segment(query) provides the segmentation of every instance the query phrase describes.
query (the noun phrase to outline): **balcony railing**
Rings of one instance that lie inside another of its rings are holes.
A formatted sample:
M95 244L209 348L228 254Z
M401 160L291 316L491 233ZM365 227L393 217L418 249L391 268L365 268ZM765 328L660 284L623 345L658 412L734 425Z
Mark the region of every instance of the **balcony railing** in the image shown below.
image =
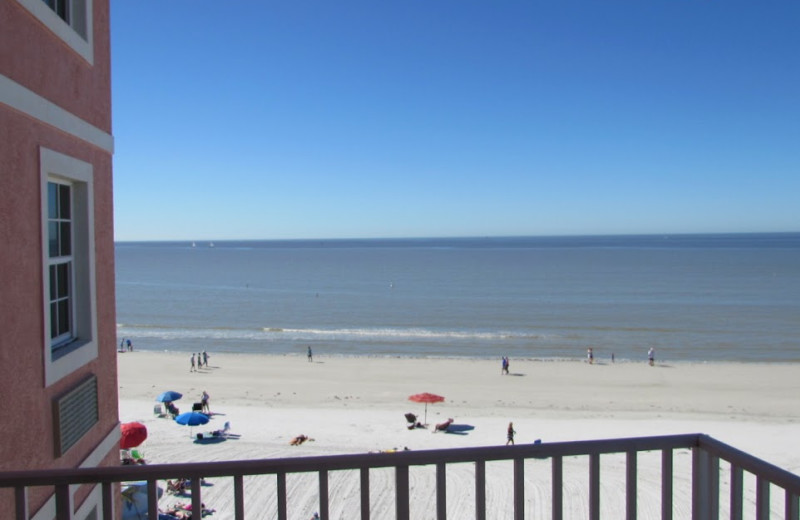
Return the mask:
M691 450L690 476L691 505L681 504L683 510L691 511L691 519L719 519L721 497L732 520L744 519L744 503L749 503L748 517L767 520L776 508L770 491L777 488L783 491L783 501L778 500L779 518L798 520L798 497L800 493L800 477L703 434L678 435L525 445L290 458L220 462L13 472L0 473L0 488L13 488L14 494L13 518L17 520L28 520L26 489L33 486L55 486L57 520L71 519L70 485L90 483L102 485L102 518L113 519L115 483L134 480L147 482L149 519L158 518L157 487L159 480L184 477L200 483L201 478L232 477L233 509L224 516L245 520L245 477L269 475L276 480L277 519L287 520L287 474L316 473L318 479L319 513L322 520L330 517L329 478L333 472L347 471L358 472L361 520L370 520L370 471L381 468L394 468L394 509L397 520L409 520L411 498L415 491L409 483L409 467L424 466L435 472L435 512L425 512L440 520L447 519L447 469L454 464L474 464L474 517L479 520L487 519L486 464L498 461L511 462L512 500L502 517L525 518L526 493L525 462L535 459L538 464L550 462L551 517L556 520L564 518L564 457L588 457L588 503L585 508L589 520L600 519L601 489L601 455L618 454L624 457L625 489L613 490L619 494L624 493L626 519L632 520L637 517L638 456L645 452L660 452L660 477L661 519L673 519L673 457L676 450ZM721 460L729 466L729 497L720 496ZM191 497L192 511L201 511L202 486L194 486ZM753 487L754 500L747 499L746 487ZM745 487L745 474L750 482L755 483Z

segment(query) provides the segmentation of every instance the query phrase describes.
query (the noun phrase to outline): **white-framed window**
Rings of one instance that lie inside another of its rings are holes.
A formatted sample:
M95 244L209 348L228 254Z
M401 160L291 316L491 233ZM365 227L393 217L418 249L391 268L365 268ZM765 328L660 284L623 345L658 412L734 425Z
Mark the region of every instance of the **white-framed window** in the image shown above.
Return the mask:
M93 196L93 168L91 164L46 148L40 148L40 165L42 192L42 221L44 336L45 384L49 386L97 357L97 338L94 245Z
M93 0L16 0L27 10L88 62L93 65Z
M72 253L72 184L60 179L48 180L47 190L48 202L48 254L50 339L51 349L55 351L68 345L75 340L75 330L73 306L74 302L73 258Z

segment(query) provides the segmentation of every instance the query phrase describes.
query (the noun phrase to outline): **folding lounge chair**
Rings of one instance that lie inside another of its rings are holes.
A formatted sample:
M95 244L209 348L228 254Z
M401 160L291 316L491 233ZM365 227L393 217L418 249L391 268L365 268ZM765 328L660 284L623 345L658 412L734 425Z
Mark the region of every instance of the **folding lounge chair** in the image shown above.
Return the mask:
M411 430L418 427L423 427L423 425L417 421L417 416L412 413L407 413L406 412L405 417L408 422L407 427L410 431Z

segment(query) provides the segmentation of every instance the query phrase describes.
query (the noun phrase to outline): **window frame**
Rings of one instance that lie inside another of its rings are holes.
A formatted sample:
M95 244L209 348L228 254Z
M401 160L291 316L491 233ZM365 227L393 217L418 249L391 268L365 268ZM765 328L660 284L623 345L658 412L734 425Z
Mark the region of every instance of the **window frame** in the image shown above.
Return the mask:
M68 21L63 19L43 0L16 0L21 5L78 54L90 64L94 64L93 25L93 0L69 0Z
M91 164L55 151L41 147L40 154L42 232L41 241L42 256L43 354L45 369L45 386L49 386L98 357L97 333L94 229L93 168ZM71 185L71 258L72 266L70 275L71 291L71 335L68 339L60 337L53 341L51 337L51 297L49 223L49 186L51 182Z
M65 347L75 339L76 328L74 306L74 290L76 286L74 274L74 259L72 244L72 234L73 222L71 209L74 205L73 196L73 184L57 178L49 178L47 183L48 199L48 270L50 321L50 340L51 350L57 350ZM68 216L62 212L62 191L65 187L68 191ZM51 186L55 186L58 191L56 195L56 214L53 216L50 198L51 194ZM66 305L67 319L62 321L60 309ZM54 246L53 241L56 234L55 255L53 250ZM53 314L59 316L54 325ZM54 335L53 328L58 329L59 333ZM65 228L68 230L65 238L63 232Z

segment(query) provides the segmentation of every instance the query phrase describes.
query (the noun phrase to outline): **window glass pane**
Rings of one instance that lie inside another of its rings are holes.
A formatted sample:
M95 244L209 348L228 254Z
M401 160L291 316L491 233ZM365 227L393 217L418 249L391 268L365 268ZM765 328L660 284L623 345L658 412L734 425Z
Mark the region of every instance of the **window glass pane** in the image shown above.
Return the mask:
M69 300L62 300L57 303L58 307L58 335L67 334L70 330L70 323Z
M70 264L68 263L58 264L57 283L57 298L68 298L70 295Z
M58 337L58 322L57 307L57 303L53 302L50 305L50 335L51 339Z
M60 185L59 188L60 195L59 196L59 218L64 219L71 219L71 211L70 186L64 185Z
M68 256L72 254L71 247L71 222L61 222L60 225L60 239L59 250L60 256Z
M49 283L50 295L49 300L52 301L57 299L57 274L56 270L57 266L51 265L49 268L49 278L50 282Z
M52 221L48 223L48 241L49 257L53 258L59 256L58 228L58 223Z
M48 218L51 219L57 218L58 214L58 185L54 183L50 182L48 185Z

